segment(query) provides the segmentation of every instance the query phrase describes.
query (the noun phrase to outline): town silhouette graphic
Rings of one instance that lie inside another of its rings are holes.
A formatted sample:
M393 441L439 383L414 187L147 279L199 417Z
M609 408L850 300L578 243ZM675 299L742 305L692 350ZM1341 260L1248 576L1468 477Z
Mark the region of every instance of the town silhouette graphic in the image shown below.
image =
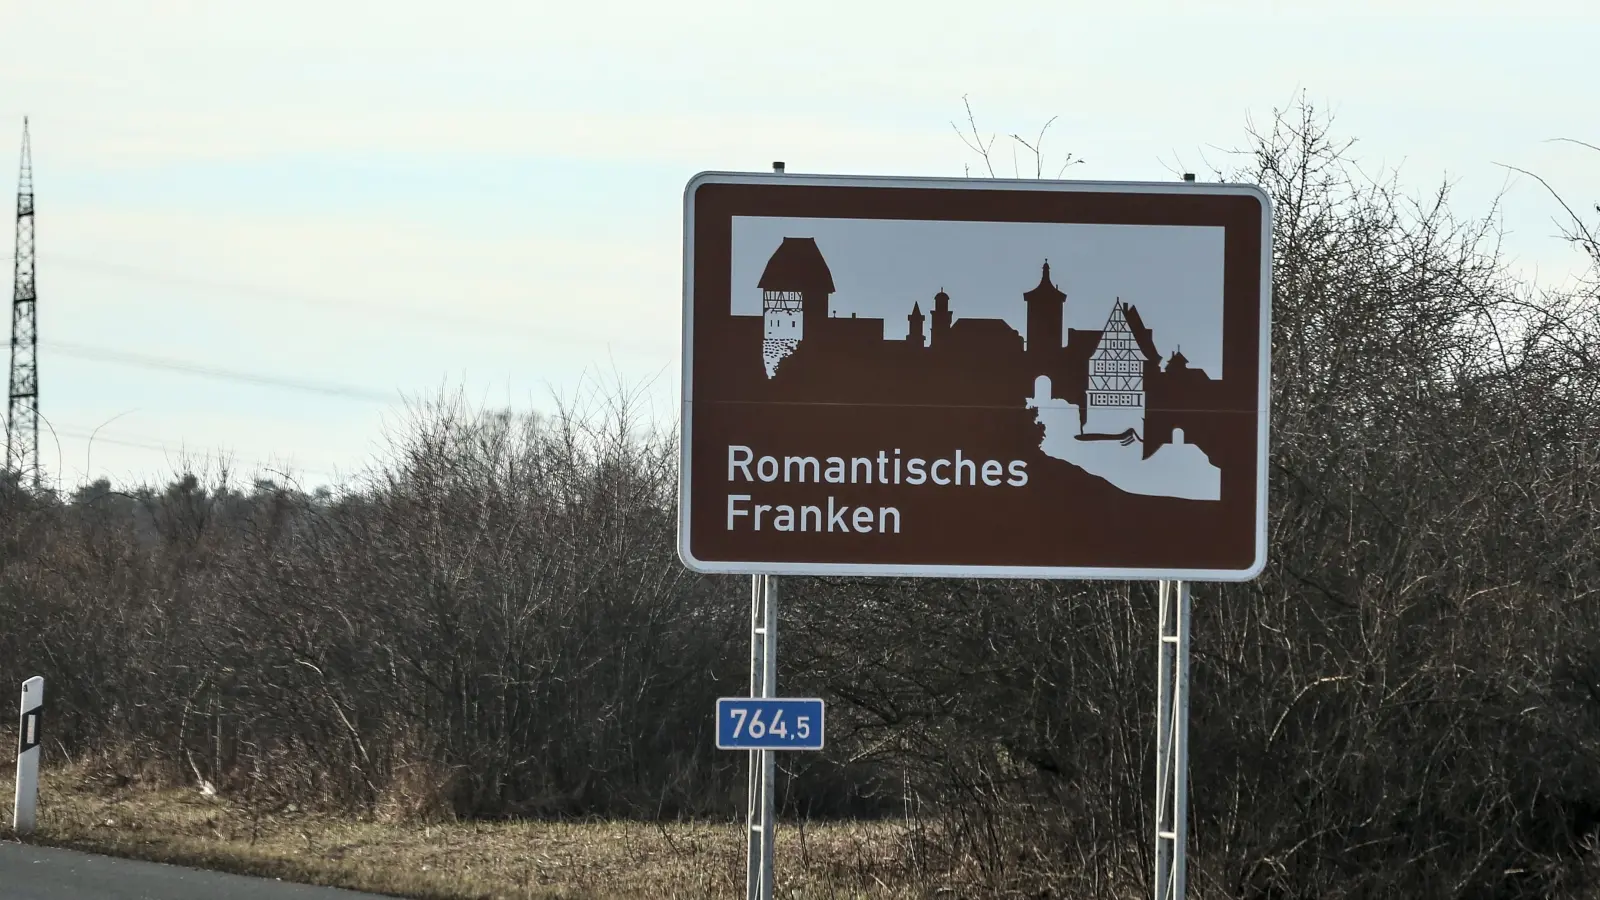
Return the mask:
M1072 299L1054 282L1048 260L1041 260L1038 285L1022 294L1027 333L1020 333L1005 319L957 316L959 302L940 288L930 295L926 312L919 300L908 311L906 338L886 339L884 319L839 315L830 307L836 288L828 263L813 237L785 237L768 260L756 285L732 285L735 291L760 290L762 316L732 316L733 339L748 348L750 367L742 367L742 377L762 383L756 390L765 399L801 402L1032 410L1040 451L1100 478L1124 493L1205 501L1221 499L1222 469L1212 461L1228 459L1227 445L1238 441L1225 420L1213 415L1222 381L1190 365L1175 342L1165 354L1135 305L1120 297ZM1106 322L1101 329L1064 329L1067 303L1104 303Z

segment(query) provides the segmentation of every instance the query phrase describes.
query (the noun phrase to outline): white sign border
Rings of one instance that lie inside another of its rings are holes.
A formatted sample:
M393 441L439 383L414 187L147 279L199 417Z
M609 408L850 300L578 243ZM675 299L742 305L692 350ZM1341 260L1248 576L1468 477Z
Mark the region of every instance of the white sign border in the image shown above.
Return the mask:
M1257 578L1267 563L1267 499L1270 428L1270 390L1272 327L1272 199L1258 186L1244 183L1156 182L795 174L704 171L691 178L684 189L684 209L681 374L681 415L679 433L679 483L678 554L687 568L702 574L754 574L808 576L1092 580L1171 580L1213 582L1246 582ZM841 187L1087 193L1131 193L1173 195L1253 196L1262 210L1257 447L1257 505L1255 558L1246 569L1139 568L1109 567L925 565L882 563L835 563L708 561L696 559L689 548L692 415L695 194L700 187L711 184Z

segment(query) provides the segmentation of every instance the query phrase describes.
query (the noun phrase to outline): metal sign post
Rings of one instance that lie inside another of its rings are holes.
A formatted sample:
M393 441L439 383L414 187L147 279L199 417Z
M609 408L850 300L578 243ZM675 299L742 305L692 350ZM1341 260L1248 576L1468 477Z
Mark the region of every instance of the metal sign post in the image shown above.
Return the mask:
M749 750L749 774L747 796L747 900L772 900L774 886L773 866L775 854L775 758L771 749ZM777 581L773 576L757 574L752 577L750 698L776 698ZM773 163L773 173L782 175L786 169L783 162L777 161Z
M19 736L14 805L13 828L18 835L31 833L35 827L42 716L44 696L44 678L36 676L26 680L22 686L19 723Z
M1155 900L1181 900L1186 896L1188 670L1190 627L1190 588L1186 581L1165 580L1158 582L1158 668L1155 848L1155 875L1153 893ZM1195 184L1195 175L1186 172L1183 183Z
M747 820L748 853L747 862L747 900L772 900L775 820L775 751L768 749L749 750L750 763ZM751 698L776 698L777 584L777 576L753 575L752 580L751 652Z
M1158 591L1159 618L1155 844L1154 900L1183 900L1186 886L1187 789L1188 749L1187 735L1189 690L1190 584L1183 581L1160 581Z

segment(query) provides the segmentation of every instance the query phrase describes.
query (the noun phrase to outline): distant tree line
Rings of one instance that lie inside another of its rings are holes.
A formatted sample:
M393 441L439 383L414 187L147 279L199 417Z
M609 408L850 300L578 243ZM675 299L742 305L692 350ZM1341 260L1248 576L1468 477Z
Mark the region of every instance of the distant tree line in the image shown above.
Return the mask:
M1443 191L1418 199L1361 173L1311 109L1280 115L1229 178L1262 184L1275 202L1270 566L1254 583L1195 588L1191 728L1192 884L1198 897L1589 897L1600 878L1600 284L1555 292L1517 281L1498 253L1491 221L1454 218ZM87 762L109 779L141 776L212 789L267 813L293 803L382 816L742 816L745 757L713 749L712 704L748 684L748 579L694 576L675 557L676 438L649 429L621 394L591 406L520 418L443 400L420 407L363 479L334 493L263 481L239 489L220 471L186 473L165 487L118 493L101 481L64 498L0 484L0 685L41 673L50 681L48 759ZM889 816L905 824L899 852L910 874L1037 896L1113 896L1149 882L1155 697L1152 584L788 578L782 599L782 692L829 700L829 750L784 757L784 806L789 817Z

